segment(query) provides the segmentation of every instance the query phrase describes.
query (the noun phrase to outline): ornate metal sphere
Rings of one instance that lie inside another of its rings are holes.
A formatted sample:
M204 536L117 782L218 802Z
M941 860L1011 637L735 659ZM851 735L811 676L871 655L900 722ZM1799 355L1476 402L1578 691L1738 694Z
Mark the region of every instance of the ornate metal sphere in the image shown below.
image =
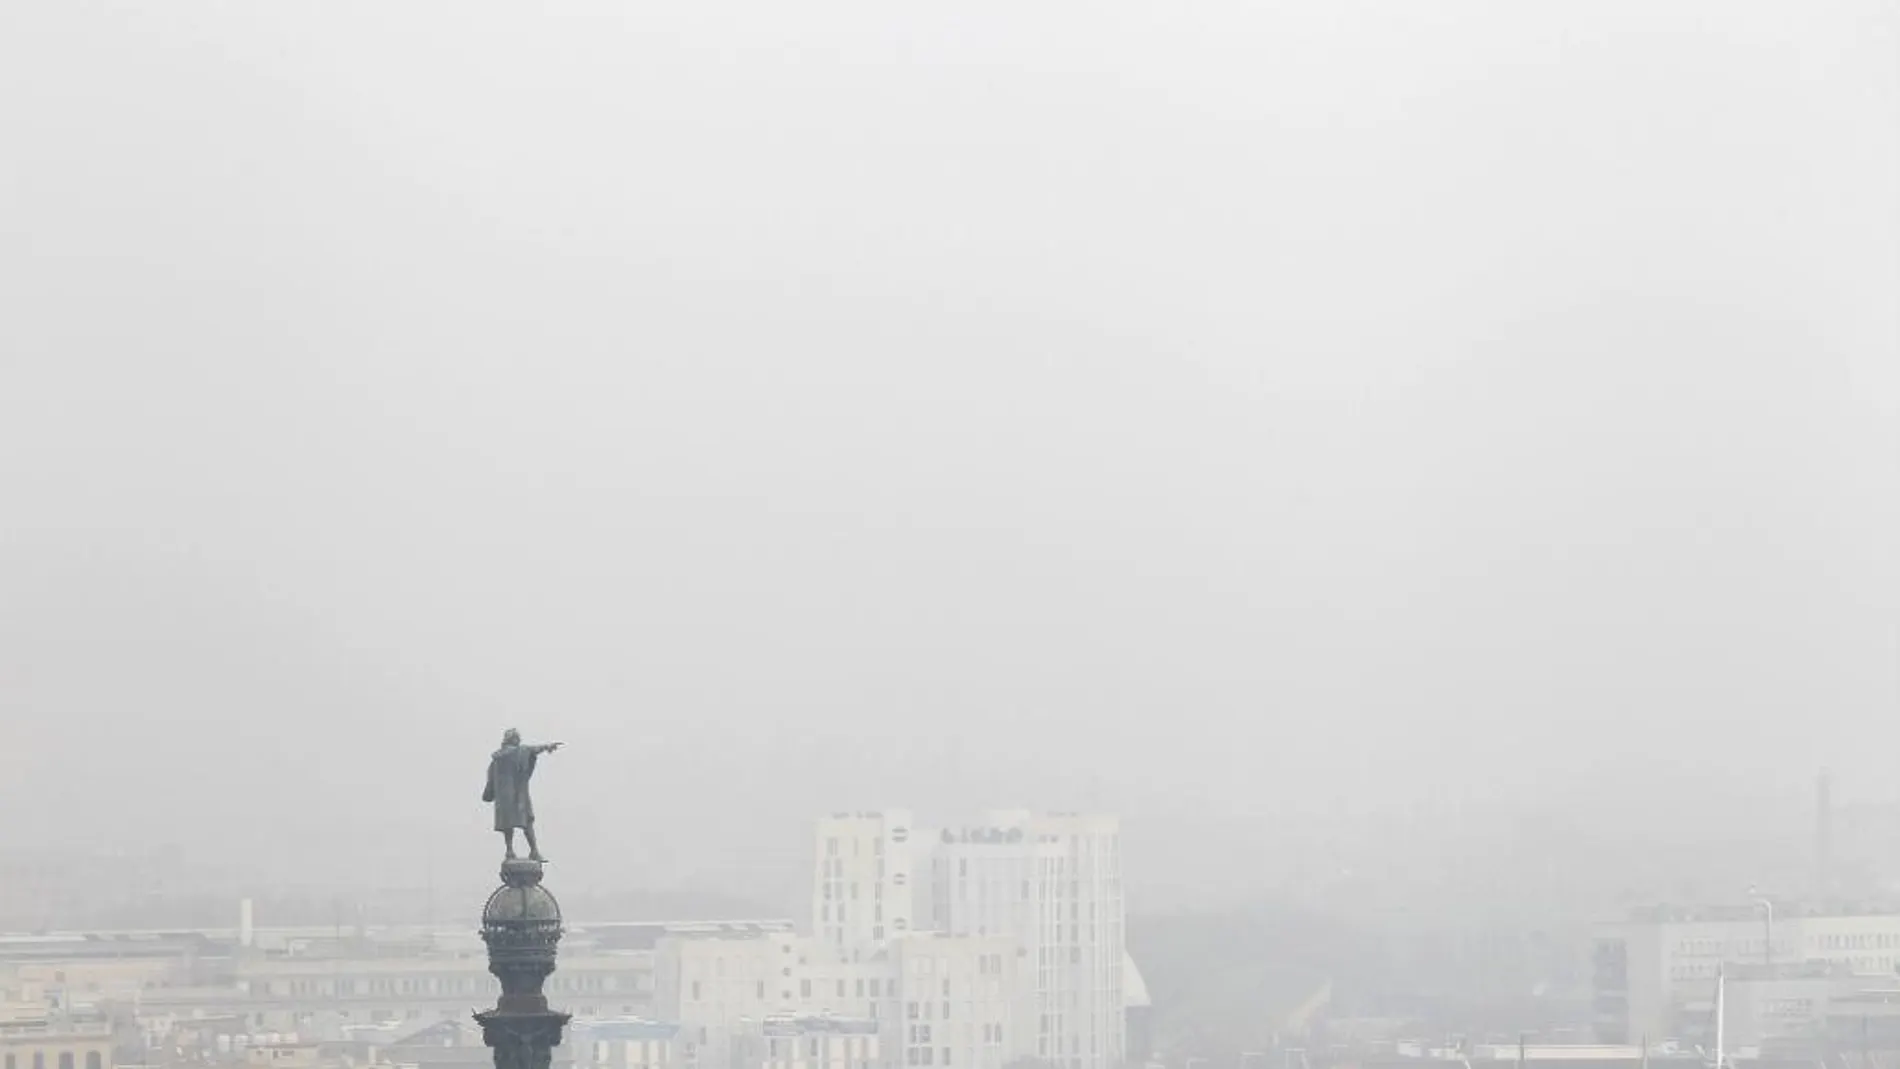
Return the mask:
M497 927L560 927L562 917L558 901L546 888L535 884L522 886L503 885L491 893L483 909L482 919L484 928Z
M556 898L542 885L542 866L540 862L509 860L501 868L502 885L492 892L484 906L481 936L488 949L490 971L500 980L503 990L502 1009L546 1011L541 989L546 976L554 970L557 946L562 936L561 912Z

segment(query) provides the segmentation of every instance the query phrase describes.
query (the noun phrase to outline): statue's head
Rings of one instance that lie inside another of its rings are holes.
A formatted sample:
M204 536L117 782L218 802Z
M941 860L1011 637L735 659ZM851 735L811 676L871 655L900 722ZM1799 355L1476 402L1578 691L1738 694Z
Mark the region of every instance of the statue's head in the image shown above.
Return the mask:
M516 746L520 744L521 736L517 729L511 728L505 731L502 740L503 746Z

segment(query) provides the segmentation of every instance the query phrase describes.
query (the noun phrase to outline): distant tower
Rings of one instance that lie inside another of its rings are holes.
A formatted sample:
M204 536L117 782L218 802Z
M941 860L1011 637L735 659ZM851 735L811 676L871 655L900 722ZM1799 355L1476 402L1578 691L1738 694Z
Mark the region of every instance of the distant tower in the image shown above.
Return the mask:
M1824 768L1817 777L1816 793L1815 858L1815 893L1819 896L1827 896L1833 893L1833 819L1831 795L1831 773Z
M508 859L501 866L502 885L491 894L484 908L481 934L488 951L489 971L499 980L503 990L494 1009L474 1014L483 1029L484 1043L492 1049L495 1069L548 1069L553 1049L560 1045L569 1015L551 1010L542 990L545 979L555 970L556 949L562 934L562 916L556 899L542 884L543 866L540 861Z

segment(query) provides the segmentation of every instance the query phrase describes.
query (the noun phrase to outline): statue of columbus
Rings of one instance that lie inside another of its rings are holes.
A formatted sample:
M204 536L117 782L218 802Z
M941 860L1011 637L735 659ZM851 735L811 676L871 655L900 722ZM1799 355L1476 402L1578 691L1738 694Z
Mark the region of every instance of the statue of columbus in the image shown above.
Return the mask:
M559 750L561 742L523 746L519 731L511 728L505 732L500 748L492 754L482 801L493 804L494 828L503 834L506 847L506 859L515 861L514 833L517 828L522 831L529 849L529 861L545 862L538 848L534 827L534 812L529 786L539 755Z

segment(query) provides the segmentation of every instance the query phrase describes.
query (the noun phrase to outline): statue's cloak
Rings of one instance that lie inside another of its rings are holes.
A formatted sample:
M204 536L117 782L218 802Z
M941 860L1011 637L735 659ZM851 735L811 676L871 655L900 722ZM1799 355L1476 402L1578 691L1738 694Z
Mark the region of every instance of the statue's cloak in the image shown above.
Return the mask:
M527 747L512 745L503 747L491 755L483 801L493 803L495 831L504 831L531 826L535 820L529 788L529 781L534 771L538 756L537 752Z

